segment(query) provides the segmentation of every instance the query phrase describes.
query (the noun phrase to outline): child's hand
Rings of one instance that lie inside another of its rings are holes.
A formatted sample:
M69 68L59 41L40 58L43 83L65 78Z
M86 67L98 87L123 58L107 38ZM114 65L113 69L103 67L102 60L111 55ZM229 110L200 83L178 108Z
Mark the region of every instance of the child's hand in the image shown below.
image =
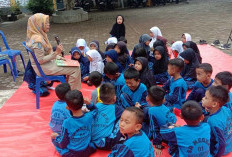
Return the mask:
M129 64L129 67L133 67L135 65L133 64Z
M154 148L155 154L156 157L160 157L162 154L162 149Z
M85 81L86 81L90 78L87 76L82 79Z
M91 103L91 102L88 98L84 98L84 102L86 105L90 105Z
M54 133L51 133L51 138L54 139L60 134L56 133L52 132Z
M135 107L140 108L142 106L137 102L136 101Z

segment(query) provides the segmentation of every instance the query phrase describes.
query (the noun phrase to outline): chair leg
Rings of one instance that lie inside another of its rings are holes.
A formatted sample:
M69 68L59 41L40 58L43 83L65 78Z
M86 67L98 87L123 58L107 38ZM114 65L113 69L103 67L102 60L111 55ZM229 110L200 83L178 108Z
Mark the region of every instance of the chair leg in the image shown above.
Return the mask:
M42 82L38 79L36 79L36 109L39 109L40 107L40 82Z
M10 57L12 64L13 70L15 77L18 77L17 67L16 60L16 55L12 56L14 57Z
M21 53L20 56L24 67L24 71L26 67L25 64L24 59Z
M6 64L3 64L4 73L7 73L7 68Z
M7 62L10 68L11 72L11 73L13 77L14 82L16 82L16 80L12 67L10 62L8 60Z

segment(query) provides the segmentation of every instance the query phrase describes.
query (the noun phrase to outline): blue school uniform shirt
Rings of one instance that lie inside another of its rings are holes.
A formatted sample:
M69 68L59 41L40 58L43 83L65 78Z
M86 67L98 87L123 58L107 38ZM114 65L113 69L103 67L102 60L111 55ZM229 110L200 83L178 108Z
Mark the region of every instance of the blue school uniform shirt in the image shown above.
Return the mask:
M62 155L70 151L71 150L76 152L85 150L90 144L91 138L91 125L96 114L93 110L92 112L86 113L79 117L75 117L75 116L69 118L65 120L62 126L62 131L61 135L56 137L54 141L53 139L53 144L60 149L57 149L61 155Z
M167 129L161 130L161 134L163 139L169 142L169 153L174 157L210 157L210 126L206 123L200 123L199 125L195 126L191 126L185 125L182 127L178 127L171 129Z
M120 75L117 79L113 84L114 84L116 90L117 104L119 103L119 99L122 91L122 87L126 84L125 81L124 76L125 75L121 74Z
M128 107L135 106L136 101L137 102L141 105L147 105L146 96L148 95L147 88L143 83L140 83L138 87L135 91L133 91L125 84L122 89L122 93L120 97L120 105L124 107L124 108Z
M148 127L145 126L144 128L148 128L148 130L146 131L149 138L152 139L153 139L153 144L156 145L160 145L162 141L162 139L160 133L160 127L166 125L171 124L175 124L177 119L176 120L176 116L171 112L170 111L163 103L162 105L158 106L147 107L143 108L143 109L145 116L145 120L144 118L145 124L146 125L148 125Z
M218 156L225 155L232 151L232 114L231 110L226 107L222 106L217 112L209 116L208 120L207 121L211 128L211 145L210 150L211 148L211 154L214 156Z
M232 93L230 91L229 94L230 101L225 104L226 108L227 106L232 112Z
M193 87L193 89L189 95L186 101L191 100L195 100L194 97L197 93L196 93L198 89L202 89L204 92L205 93L207 89L211 86L212 86L212 85L214 81L212 78L211 81L209 85L205 87L203 84L198 81L196 81Z
M143 131L140 131L140 133L135 135L134 135L128 139L122 144L119 144L115 146L112 148L112 152L107 156L110 157L154 157L154 152L153 147L151 143L146 135Z
M92 142L98 146L100 147L101 145L101 139L104 138L109 137L112 132L115 125L120 118L123 111L123 108L117 105L113 104L109 104L97 103L95 107L97 108L95 109L97 114L92 125Z
M61 134L62 126L64 120L70 117L71 117L70 111L66 109L67 104L66 103L66 102L59 100L57 101L53 104L53 106L51 112L51 121L50 119L49 125L52 131L57 133L60 134Z
M165 99L167 103L164 104L169 108L173 108L175 107L179 109L180 109L182 105L185 100L187 89L187 85L184 79L182 78L180 78L176 80L175 81L173 76L163 87L167 92L166 96L165 94Z

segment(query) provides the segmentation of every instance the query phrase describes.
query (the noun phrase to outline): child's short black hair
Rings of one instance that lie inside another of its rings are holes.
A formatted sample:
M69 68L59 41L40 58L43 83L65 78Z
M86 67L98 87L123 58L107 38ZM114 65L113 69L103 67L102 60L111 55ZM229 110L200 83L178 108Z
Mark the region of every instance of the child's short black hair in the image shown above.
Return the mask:
M127 44L127 39L123 36L121 36L118 40L118 41L122 41Z
M184 61L183 60L179 58L174 58L176 59L170 59L169 61L169 65L172 65L178 67L180 71L184 68Z
M148 94L149 98L152 103L152 104L161 105L163 102L165 94L165 90L161 87L157 86L153 86L148 89Z
M65 95L69 90L70 92L71 88L69 84L70 83L62 83L58 85L57 85L55 89L55 92L57 96L59 99L64 101L65 99Z
M96 87L100 86L102 81L102 74L97 71L94 71L90 73L89 77L89 81Z
M162 46L165 50L165 44L162 40L158 39L153 43L153 46L154 50L157 46Z
M213 70L212 65L208 63L201 63L203 64L199 64L196 68L201 69L203 69L205 73L209 73L212 74Z
M141 47L137 49L136 49L132 57L133 57L134 61L137 57L143 57L147 58L148 57L145 49Z
M104 69L104 73L107 74L111 75L115 75L119 72L119 68L118 65L113 62L107 62L105 65Z
M77 90L74 90L67 92L65 96L65 100L69 108L73 110L78 110L82 108L84 101L83 96L81 92Z
M222 71L224 72L220 72L216 74L215 78L219 79L221 81L222 85L228 85L228 86L230 90L232 86L232 73L228 71Z
M106 84L102 84L100 88L100 99L101 99L103 103L108 103L112 102L113 97L117 94L116 93L114 85L113 85L110 83L104 83Z
M125 110L131 112L135 113L137 121L137 123L142 124L144 119L144 115L143 111L139 108L132 106L134 107L129 107L124 110L125 112Z
M127 79L136 79L134 80L138 81L140 77L140 73L134 68L133 67L129 67L129 68L125 70L124 74L124 78Z
M198 103L195 101L191 100L186 102L182 105L181 110L181 114L184 120L191 121L195 121L200 120L198 119L202 116L203 112L202 114L202 108L199 103Z
M229 98L228 90L222 86L212 86L207 89L207 90L211 96L212 96L214 101L219 102L220 106L222 106L226 103L228 102Z

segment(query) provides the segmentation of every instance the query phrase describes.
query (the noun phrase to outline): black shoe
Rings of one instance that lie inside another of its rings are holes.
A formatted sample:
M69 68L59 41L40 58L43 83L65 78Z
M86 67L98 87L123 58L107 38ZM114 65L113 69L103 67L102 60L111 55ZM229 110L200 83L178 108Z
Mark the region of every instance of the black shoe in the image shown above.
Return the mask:
M219 46L220 45L220 41L218 40L216 40L212 43L211 44L212 46L216 46L214 45Z
M18 74L18 76L23 76L24 74L24 72L17 70Z
M202 44L206 44L208 43L204 40L200 40L199 43L199 44L204 45Z

